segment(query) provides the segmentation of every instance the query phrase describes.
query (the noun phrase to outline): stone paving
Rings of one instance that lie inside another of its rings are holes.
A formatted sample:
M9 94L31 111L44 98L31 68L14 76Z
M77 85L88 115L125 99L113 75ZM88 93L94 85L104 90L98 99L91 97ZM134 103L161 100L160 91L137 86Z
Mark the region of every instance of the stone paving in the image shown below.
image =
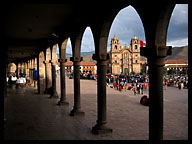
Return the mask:
M73 107L73 79L66 78L66 85L67 101L69 102L69 106L57 106L58 99L50 99L49 95L41 94L37 94L37 90L31 87L27 88L12 89L8 89L8 95L5 101L5 116L7 120L4 129L4 138L11 140L148 140L149 131L148 128L149 107L141 105L139 102L141 95L134 96L132 91L129 90L120 92L109 87L107 87L107 115L108 127L112 128L113 132L110 134L95 135L91 133L91 128L96 124L97 116L97 83L93 80L81 80L81 109L85 112L85 116L68 116ZM168 96L170 95L169 91L174 92L175 95L180 92L177 88L169 88L164 93L164 139L179 140L188 140L188 103L171 101ZM182 93L186 98L189 92L183 89ZM56 89L59 90L59 84Z

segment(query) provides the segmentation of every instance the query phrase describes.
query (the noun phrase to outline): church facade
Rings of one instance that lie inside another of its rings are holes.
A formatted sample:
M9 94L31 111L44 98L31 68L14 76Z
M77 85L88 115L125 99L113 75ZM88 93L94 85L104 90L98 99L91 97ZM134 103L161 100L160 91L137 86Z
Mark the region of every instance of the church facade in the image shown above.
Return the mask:
M111 71L112 74L127 74L136 73L136 74L141 72L142 68L142 63L140 59L140 40L135 36L131 39L130 46L124 46L119 43L119 39L114 35L114 36L111 41L110 59ZM146 61L145 59L144 61Z

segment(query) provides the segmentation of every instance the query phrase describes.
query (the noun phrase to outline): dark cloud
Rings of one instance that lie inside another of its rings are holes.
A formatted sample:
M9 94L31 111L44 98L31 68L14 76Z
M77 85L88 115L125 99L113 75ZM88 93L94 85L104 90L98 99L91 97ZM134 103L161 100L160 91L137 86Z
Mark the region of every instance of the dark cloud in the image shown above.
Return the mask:
M171 17L168 29L167 41L169 42L179 40L188 38L188 5L186 4L178 4L180 5L176 5L176 7L175 7Z

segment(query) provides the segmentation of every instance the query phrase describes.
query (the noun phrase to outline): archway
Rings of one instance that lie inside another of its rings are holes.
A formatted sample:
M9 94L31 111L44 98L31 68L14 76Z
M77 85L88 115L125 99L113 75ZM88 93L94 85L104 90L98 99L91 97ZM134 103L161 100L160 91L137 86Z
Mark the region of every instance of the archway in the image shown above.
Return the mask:
M176 4L176 5L172 13L169 24L168 28L167 37L167 45L174 47L188 46L188 4Z
M11 73L15 73L17 68L16 64L14 63L9 63L8 66L8 72Z
M48 93L48 90L51 88L52 84L52 80L51 65L51 48L49 48L51 47L47 48L45 53L46 53L45 61L44 64L45 62L45 67L46 81L46 88L45 93Z
M142 71L143 67L143 63L147 63L147 59L141 56L140 55L140 47L142 47L141 43L146 43L145 40L145 34L143 25L141 20L140 17L135 9L131 6L128 6L120 10L113 21L110 31L108 39L108 44L107 49L110 54L111 59L108 68L109 66L109 71L114 74L124 74L126 73L130 75L133 72L138 74ZM123 54L125 50L129 51L127 57ZM134 41L133 43L133 39L135 39Z
M91 28L89 27L87 27L84 32L82 39L81 48L81 56L83 57L83 61L89 62L93 62L96 63L96 61L92 59L92 56L95 52L95 47L94 40ZM97 74L93 72L94 73L91 72L90 75L95 74L93 75ZM87 75L89 72L88 70L88 72Z

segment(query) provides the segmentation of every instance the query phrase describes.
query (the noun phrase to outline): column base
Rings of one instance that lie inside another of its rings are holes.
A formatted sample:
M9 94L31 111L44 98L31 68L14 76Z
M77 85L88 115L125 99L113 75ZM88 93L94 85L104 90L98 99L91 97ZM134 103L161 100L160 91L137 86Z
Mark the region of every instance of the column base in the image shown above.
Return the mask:
M93 128L92 126L92 130L91 130L93 134L100 135L98 134L103 134L112 133L112 129L111 129L107 127L102 124L96 124Z
M60 97L56 94L53 94L49 97L52 98L58 98Z
M62 106L63 105L67 105L68 107L69 104L70 103L64 100L60 101L62 100L60 100L57 105Z
M74 109L70 112L70 116L77 116L75 115L80 116L84 116L85 114L85 112L84 112L79 109Z

